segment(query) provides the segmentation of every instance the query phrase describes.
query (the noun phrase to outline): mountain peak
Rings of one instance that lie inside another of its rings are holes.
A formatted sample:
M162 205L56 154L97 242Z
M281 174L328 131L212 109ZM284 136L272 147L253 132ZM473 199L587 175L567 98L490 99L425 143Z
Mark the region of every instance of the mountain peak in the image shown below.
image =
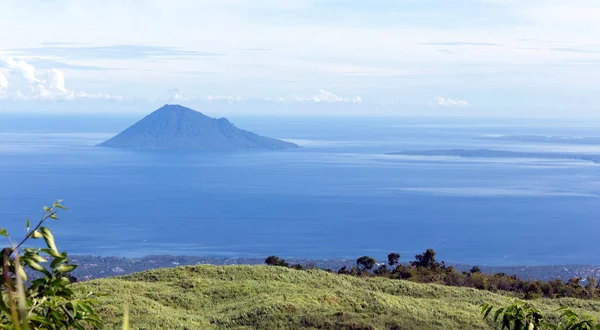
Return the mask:
M298 148L298 146L289 142L261 136L238 128L225 118L214 119L190 108L175 104L166 104L145 117L119 134L98 145L106 147L156 149L225 150L276 149Z

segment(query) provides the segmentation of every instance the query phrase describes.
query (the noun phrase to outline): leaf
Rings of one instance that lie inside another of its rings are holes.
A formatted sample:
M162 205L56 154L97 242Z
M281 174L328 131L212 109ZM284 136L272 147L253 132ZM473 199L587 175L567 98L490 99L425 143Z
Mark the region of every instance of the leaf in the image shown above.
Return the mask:
M43 207L44 212L49 212L50 210L50 208L46 206Z
M39 271L44 271L45 269L44 267L35 261L29 258L27 258L24 260L27 265L33 269Z
M45 227L41 227L40 230L41 233L44 238L45 241L47 246L53 251L58 254L58 251L55 244L53 235L49 229Z
M47 260L38 254L36 253L31 253L26 256L31 259L37 262L47 262Z
M498 318L502 312L503 312L504 308L500 308L495 312L494 317L494 322L497 322Z
M43 248L39 250L41 251L48 254L53 257L58 258L62 258L63 256L59 253L53 250L47 248Z
M30 228L30 222L29 218L26 218L26 231L29 232Z
M5 230L7 229L1 228L0 229L0 236L10 237L9 236L9 235L7 231Z
M77 265L61 265L55 269L57 270L55 271L62 273L67 273L73 271L76 267L77 269Z
M59 203L63 202L61 201L63 200L58 200L53 204L53 208L54 207L64 210L68 211L68 208L67 208Z
M43 236L39 231L36 231L32 232L32 233L30 237L34 239L38 239L43 237Z
M48 217L55 220L59 220L60 219L56 216L56 212L52 212L54 213L51 213Z

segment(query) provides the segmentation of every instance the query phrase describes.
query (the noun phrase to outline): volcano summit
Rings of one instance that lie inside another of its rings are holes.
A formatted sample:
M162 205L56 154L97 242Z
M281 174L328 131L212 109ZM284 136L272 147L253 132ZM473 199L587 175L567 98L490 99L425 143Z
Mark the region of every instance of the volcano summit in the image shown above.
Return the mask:
M220 151L243 150L277 150L293 148L299 148L296 144L276 139L261 136L238 128L225 118L218 119L209 117L197 111L178 105L165 105L142 119L114 137L97 146L120 148L153 149L195 150Z

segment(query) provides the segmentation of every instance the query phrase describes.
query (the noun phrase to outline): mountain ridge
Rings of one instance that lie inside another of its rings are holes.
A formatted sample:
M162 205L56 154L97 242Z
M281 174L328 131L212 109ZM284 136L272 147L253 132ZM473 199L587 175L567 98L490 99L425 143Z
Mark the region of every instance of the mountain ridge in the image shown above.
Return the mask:
M263 136L238 128L226 118L212 118L198 111L177 104L167 104L149 114L120 133L97 145L103 147L145 149L209 150L214 151L252 150L279 150L300 147L293 143Z

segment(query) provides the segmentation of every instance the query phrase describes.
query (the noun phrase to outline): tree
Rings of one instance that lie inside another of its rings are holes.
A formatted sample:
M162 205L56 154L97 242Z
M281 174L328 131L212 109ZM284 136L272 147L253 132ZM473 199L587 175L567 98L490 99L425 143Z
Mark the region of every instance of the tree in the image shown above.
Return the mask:
M481 271L479 267L477 266L473 266L470 271L471 274L476 273L481 273Z
M598 287L596 278L592 277L593 276L588 276L586 279L586 286L585 286L588 296L588 298L596 298L598 295Z
M94 306L96 302L90 293L83 294L83 297L77 295L71 285L72 279L69 273L78 266L71 264L65 252L59 252L56 246L53 235L47 227L43 226L48 219L58 220L58 210L66 210L60 200L53 203L51 207L44 207L44 212L39 222L31 229L29 218L26 222L26 236L18 243L13 242L8 232L0 227L0 235L8 239L10 246L3 249L0 255L0 287L1 291L0 300L0 328L5 329L82 329L90 327L99 328L101 323ZM46 247L42 248L23 247L33 239L44 239ZM31 273L37 273L36 277L28 282L26 269ZM41 264L51 261L46 268Z
M274 266L289 267L289 264L283 259L278 258L280 257L274 256L270 256L266 258L265 263L270 266Z
M378 268L374 270L374 274L378 276L388 276L390 275L390 271L389 270L385 264L381 264Z
M368 256L364 256L357 259L356 264L360 267L362 271L366 271L370 270L375 266L376 262L376 260L375 259Z
M415 256L415 260L412 265L419 267L431 268L435 268L440 265L435 260L435 253L433 249L427 249L425 253L424 254L420 254Z
M393 267L394 266L398 264L399 264L399 260L401 256L400 255L399 253L391 253L389 254L388 255L388 264Z
M300 264L295 264L291 266L292 269L299 270L304 270L304 267Z

